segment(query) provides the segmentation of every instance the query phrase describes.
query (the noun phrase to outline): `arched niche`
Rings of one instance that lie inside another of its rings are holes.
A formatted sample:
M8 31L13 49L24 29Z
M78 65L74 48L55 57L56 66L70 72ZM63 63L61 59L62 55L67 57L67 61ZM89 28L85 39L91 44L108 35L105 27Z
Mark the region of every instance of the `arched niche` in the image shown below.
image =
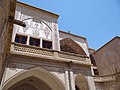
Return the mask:
M8 90L51 90L51 88L43 81L33 76L32 76L30 77L29 77L20 81L9 88Z
M83 50L81 46L76 43L76 42L69 38L63 38L65 39L60 40L60 45L61 51L73 53L82 55L86 55L85 51Z
M20 73L16 75L11 78L3 85L2 90L11 90L11 89L13 86L18 87L19 87L19 85L25 86L24 85L30 86L33 88L37 88L35 87L39 86L39 84L39 83L38 84L38 85L34 86L31 85L35 85L34 84L26 83L23 82L27 80L28 81L33 81L35 80L37 82L42 82L42 84L46 86L47 87L49 88L47 89L43 89L46 90L50 90L48 89L53 90L65 90L65 88L63 82L56 76L50 73L46 70L40 67L36 67L38 68L33 68L26 71L20 72Z
M76 77L75 82L75 86L76 90L89 90L88 83L85 77L84 75L83 77L83 75L79 73Z

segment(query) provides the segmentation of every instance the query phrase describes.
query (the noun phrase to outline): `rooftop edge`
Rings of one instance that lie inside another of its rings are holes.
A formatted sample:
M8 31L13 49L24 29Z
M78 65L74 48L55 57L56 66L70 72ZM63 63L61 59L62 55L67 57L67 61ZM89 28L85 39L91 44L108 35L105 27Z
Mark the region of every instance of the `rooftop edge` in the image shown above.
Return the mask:
M58 19L59 15L46 10L33 6L19 1L16 2L19 4L20 4L33 8L47 13L55 16L56 16Z
M80 36L70 33L60 30L58 31L60 32L71 35L75 37L81 38L86 40L86 38L81 36Z

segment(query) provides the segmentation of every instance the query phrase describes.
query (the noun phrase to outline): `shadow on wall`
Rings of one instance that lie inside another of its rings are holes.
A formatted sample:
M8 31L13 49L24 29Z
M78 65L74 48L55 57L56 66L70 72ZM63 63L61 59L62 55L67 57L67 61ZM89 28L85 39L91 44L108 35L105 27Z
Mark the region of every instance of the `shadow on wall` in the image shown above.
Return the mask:
M81 46L76 43L76 42L69 38L65 38L61 40L60 41L60 45L61 51L72 53L83 55L86 55L85 51L83 50Z
M75 80L75 84L76 86L75 85L76 90L89 90L88 83L85 77L80 73L79 73L76 78Z

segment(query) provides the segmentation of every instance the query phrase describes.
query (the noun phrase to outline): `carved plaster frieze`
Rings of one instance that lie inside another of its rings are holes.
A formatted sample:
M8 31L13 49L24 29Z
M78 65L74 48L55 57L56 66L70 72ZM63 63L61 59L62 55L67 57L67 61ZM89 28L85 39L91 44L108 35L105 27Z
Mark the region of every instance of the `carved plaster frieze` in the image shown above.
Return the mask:
M47 65L43 64L35 65L34 64L22 63L17 62L9 61L7 65L7 67L11 70L16 71L20 69L24 70L33 69L31 68L41 67L51 72L57 72L59 76L60 73L64 73L64 68L62 67L52 65L46 64Z
M91 75L91 71L90 70L78 69L74 69L73 72L75 74L79 74L79 73L85 76L90 76Z
M40 60L31 58L19 57L15 56L15 57L12 56L9 61L12 62L22 64L34 65L36 67L42 66L43 67L48 67L49 70L53 70L59 72L64 72L65 69L63 68L68 68L67 64L63 63L65 64L61 63L54 62L43 60L45 59L41 60L43 59ZM76 74L80 73L87 76L90 75L91 75L91 69L87 67L81 66L77 65L79 66L73 65L70 66L74 73ZM55 69L55 68L59 68L60 69Z
M9 62L7 66L10 70L16 71L18 70L16 70L17 66L15 63Z
M59 67L65 67L66 65L66 64L54 62L48 61L50 60L38 59L34 58L34 59L29 57L29 58L22 57L18 56L20 57L17 56L13 57L12 55L9 59L9 61L20 63L28 64L35 65L41 65L50 66L54 67L52 66Z
M28 19L24 19L23 22L25 22L26 26L26 27L15 26L17 29L17 33L22 34L33 36L37 38L42 38L40 37L45 38L51 40L52 38L52 30L50 26L49 25L51 24L48 25L44 20L40 19L40 20L36 18L26 18ZM14 29L15 31L15 28Z
M82 66L78 65L74 65L73 64L72 69L74 73L75 74L79 74L80 73L86 76L88 76L92 75L91 70L91 68L89 67Z
M35 65L29 64L19 63L11 61L10 60L7 64L7 67L11 70L24 69L26 70L27 69L33 68L37 66Z

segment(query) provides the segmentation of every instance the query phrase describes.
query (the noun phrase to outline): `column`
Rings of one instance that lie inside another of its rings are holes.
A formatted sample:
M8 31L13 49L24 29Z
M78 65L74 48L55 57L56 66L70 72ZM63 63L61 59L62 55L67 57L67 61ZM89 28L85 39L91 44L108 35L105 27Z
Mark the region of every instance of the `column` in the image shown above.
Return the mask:
M75 90L75 84L74 75L72 69L68 72L70 72L70 85L71 83L70 87L71 85L71 90Z
M30 37L29 35L27 38L27 43L25 44L29 45Z
M88 86L89 86L89 90L96 90L94 81L93 77L87 76Z
M69 85L70 87L69 82L68 70L66 68L65 73L65 87L66 85L65 89L67 90L71 90L70 89Z
M40 48L42 48L42 38L40 38Z

